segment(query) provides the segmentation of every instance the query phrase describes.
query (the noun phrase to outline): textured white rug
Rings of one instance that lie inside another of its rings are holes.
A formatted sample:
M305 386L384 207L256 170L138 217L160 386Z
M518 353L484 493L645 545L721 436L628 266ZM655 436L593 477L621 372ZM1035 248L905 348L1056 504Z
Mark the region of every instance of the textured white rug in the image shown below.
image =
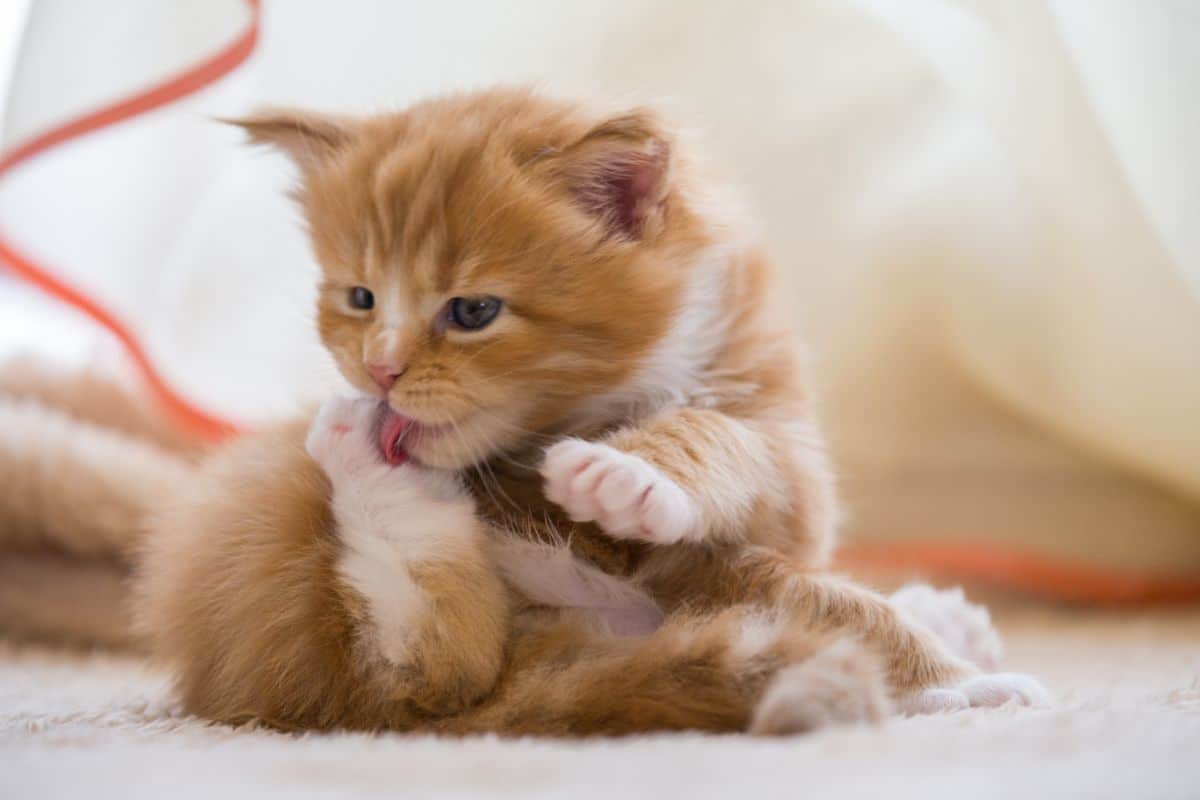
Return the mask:
M1060 696L1057 708L1043 711L1005 709L893 721L881 727L833 730L802 738L768 741L732 736L675 735L581 743L483 738L457 741L405 736L295 736L208 726L173 711L161 677L131 658L85 655L0 644L0 797L179 798L408 796L426 798L491 796L564 798L711 797L1013 798L1024 797L1200 798L1200 611L1129 615L1022 610L998 615L1008 646L1007 668L1035 672Z

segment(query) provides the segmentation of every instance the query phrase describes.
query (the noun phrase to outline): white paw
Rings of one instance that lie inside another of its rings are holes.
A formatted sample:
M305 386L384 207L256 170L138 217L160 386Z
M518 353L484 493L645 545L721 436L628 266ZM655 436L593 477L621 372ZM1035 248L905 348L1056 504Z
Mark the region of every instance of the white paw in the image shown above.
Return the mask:
M1012 703L1019 706L1038 707L1050 706L1051 698L1050 693L1040 681L1031 675L1019 673L996 673L972 678L959 685L958 689L966 695L972 707L996 707Z
M875 658L854 641L844 640L835 643L806 661L783 668L770 681L752 717L748 732L759 735L789 735L806 732L829 725L875 721L885 718L891 709Z
M680 487L642 459L607 446L570 438L549 448L542 468L547 498L560 506L577 522L595 522L607 533L615 537L637 539L658 544L672 544L691 534L696 524L696 513L692 502Z
M310 427L306 441L306 449L335 483L372 467L385 465L378 451L374 433L379 414L379 403L373 399L336 396L324 401Z
M952 653L971 662L985 671L996 670L1003 655L1003 646L986 607L968 602L961 587L941 591L927 584L909 584L896 592L889 598L893 606L911 620L927 628L939 637Z
M901 709L908 714L926 714L950 712L968 708L991 708L1009 705L1032 707L1045 707L1051 705L1051 695L1039 680L1030 675L1018 673L997 673L973 677L951 688L932 688L921 691L901 703Z
M968 708L971 704L965 694L956 688L930 688L919 692L903 700L900 704L902 711L909 715L922 715L952 712Z

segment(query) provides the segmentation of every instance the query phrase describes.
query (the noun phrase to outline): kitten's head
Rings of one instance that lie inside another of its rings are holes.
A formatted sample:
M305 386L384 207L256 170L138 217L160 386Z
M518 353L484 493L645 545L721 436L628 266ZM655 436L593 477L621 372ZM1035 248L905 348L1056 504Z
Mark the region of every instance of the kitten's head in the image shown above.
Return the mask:
M414 421L404 444L412 456L430 465L457 469L537 441L539 434L561 432L598 408L595 398L620 395L642 380L684 313L697 264L712 243L710 229L689 202L673 137L646 110L605 117L521 90L495 90L430 100L395 114L359 119L272 110L241 122L254 140L279 146L299 165L303 180L297 192L323 272L318 317L320 334L347 379L362 390L385 398L397 413Z

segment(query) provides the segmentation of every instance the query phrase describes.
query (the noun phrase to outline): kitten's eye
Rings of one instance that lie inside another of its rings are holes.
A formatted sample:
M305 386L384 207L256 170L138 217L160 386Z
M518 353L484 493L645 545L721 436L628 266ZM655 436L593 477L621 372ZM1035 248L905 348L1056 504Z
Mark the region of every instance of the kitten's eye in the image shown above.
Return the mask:
M372 292L367 288L360 286L356 286L351 289L349 297L351 306L357 309L366 310L372 309L374 304L374 298Z
M458 297L450 299L448 306L448 315L449 321L459 328L466 330L477 330L485 327L495 319L502 307L502 300L493 296L481 296L468 298Z

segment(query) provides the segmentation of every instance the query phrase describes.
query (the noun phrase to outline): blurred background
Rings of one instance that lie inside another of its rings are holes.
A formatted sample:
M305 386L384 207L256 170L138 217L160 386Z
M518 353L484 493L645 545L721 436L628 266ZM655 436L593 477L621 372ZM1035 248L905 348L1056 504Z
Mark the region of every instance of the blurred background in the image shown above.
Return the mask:
M699 136L720 171L745 191L785 285L779 296L807 347L848 505L846 563L988 582L1048 597L1089 602L1200 598L1200 102L1200 5L1187 0L1123 1L955 0L736 1L435 3L207 0L203 2L10 0L0 4L0 111L6 152L72 120L189 73L185 96L44 151L0 175L0 227L10 268L0 264L0 359L21 352L102 370L128 371L126 351L104 329L30 284L12 252L109 312L138 342L168 386L208 413L246 425L288 413L328 388L333 374L310 325L314 264L286 191L294 177L283 158L241 147L237 133L211 120L268 103L361 113L399 107L433 92L508 82L531 83L552 92L656 105Z

